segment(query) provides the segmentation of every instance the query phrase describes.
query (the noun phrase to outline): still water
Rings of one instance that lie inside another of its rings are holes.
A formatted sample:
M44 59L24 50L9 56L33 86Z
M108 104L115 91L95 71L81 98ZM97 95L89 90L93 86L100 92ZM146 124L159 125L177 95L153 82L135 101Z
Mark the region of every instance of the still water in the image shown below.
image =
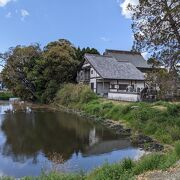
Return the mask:
M111 131L104 127L87 119L81 118L73 114L62 112L53 111L45 108L34 108L30 106L21 105L15 106L6 102L0 102L0 176L4 176L6 175L15 177L30 176L38 176L42 171L49 171L55 168L64 172L70 172L89 171L107 162L111 163L119 161L127 157L135 159L139 158L144 152L141 150L132 146L129 139L115 134Z

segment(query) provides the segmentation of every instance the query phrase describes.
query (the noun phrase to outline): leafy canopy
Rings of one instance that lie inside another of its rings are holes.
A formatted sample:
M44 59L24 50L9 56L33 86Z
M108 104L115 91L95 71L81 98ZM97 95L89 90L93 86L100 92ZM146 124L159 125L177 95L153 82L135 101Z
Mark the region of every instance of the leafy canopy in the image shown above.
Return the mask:
M128 6L129 10L133 12L133 18L132 16L133 21L132 26L133 31L135 40L134 41L134 47L133 47L136 51L149 52L156 59L162 62L172 70L175 70L176 65L180 60L179 54L180 44L180 33L179 29L180 23L180 7L179 0L139 0L139 5L135 6L130 5Z
M10 48L8 52L1 54L0 58L2 58L5 62L5 66L2 72L3 78L6 85L15 95L20 97L25 100L40 101L46 103L52 102L56 94L60 87L65 83L76 83L76 75L79 65L84 61L83 57L85 53L100 53L95 49L85 48L81 49L79 48L75 48L70 41L64 39L60 39L60 40L48 43L42 50L38 44L29 46L17 46L14 48Z

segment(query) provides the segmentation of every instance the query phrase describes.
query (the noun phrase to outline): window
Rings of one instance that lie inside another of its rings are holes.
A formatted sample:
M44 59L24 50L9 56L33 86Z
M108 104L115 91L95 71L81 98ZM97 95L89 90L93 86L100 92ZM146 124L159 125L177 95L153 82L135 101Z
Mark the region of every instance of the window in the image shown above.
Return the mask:
M111 89L116 89L115 86L115 84L111 84Z
M119 84L119 90L123 90L123 91L127 89L128 85L126 84Z
M93 74L93 70L91 70L91 74Z

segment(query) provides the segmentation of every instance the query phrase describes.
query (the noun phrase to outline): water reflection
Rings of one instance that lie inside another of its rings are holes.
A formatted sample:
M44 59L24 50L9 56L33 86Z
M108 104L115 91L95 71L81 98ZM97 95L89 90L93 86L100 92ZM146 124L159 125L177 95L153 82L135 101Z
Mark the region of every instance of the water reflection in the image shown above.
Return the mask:
M138 154L139 150L132 148L128 139L126 138L119 137L107 129L90 121L81 118L72 114L68 114L63 112L55 112L39 109L34 109L24 106L19 107L6 104L0 106L0 110L1 114L0 119L1 124L0 137L0 151L2 160L12 159L11 163L26 164L27 175L32 175L40 173L40 168L38 172L29 172L33 165L40 167L44 161L46 159L50 161L50 154L55 152L62 155L63 159L68 162L80 164L83 164L85 171L103 162L98 160L98 156L113 152L119 153L115 160L123 158L123 154L119 154L121 149L127 157L127 155L124 150L128 150L129 148L134 151L130 153L129 156L134 156ZM19 177L23 174L18 172L16 168L11 173L5 168L6 173L12 174ZM95 158L93 166L90 166L91 162L91 157L88 161L89 156ZM0 173L3 168L0 161ZM108 157L114 158L109 155Z

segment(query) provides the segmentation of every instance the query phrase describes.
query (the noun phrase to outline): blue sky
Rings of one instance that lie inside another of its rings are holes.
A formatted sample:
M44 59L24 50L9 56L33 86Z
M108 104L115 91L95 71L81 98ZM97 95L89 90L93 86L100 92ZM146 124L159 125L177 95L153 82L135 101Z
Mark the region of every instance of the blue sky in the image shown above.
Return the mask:
M39 43L43 46L48 42L63 38L70 40L75 46L86 47L88 46L96 48L101 52L108 48L111 49L130 50L132 46L133 41L131 27L131 20L127 18L121 8L123 0L57 0L0 0L0 52L4 52L10 47L18 45L28 45L32 43Z

